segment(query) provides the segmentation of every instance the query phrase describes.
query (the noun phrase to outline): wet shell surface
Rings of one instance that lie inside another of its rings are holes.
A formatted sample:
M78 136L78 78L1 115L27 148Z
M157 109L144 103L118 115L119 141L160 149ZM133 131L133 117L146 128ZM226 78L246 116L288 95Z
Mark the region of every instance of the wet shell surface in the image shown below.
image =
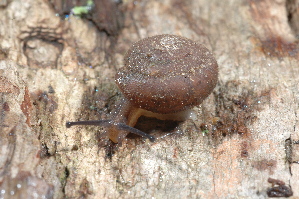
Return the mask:
M172 113L184 110L200 104L212 91L216 85L218 77L218 66L216 61L211 52L204 46L184 37L173 35L159 35L147 38L134 43L127 53L124 58L125 65L117 73L115 77L116 83L127 99L135 106L156 113Z

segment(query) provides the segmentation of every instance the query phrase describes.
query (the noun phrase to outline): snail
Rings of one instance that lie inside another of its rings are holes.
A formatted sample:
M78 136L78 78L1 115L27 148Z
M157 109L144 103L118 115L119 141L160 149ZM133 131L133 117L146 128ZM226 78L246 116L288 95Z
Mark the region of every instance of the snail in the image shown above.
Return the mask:
M68 128L74 125L94 125L105 126L107 129L108 137L115 143L121 142L126 137L128 133L133 133L147 138L153 142L156 138L133 127L141 115L148 117L155 117L161 120L176 120L181 121L185 120L191 108L200 104L212 92L216 85L218 77L218 66L216 61L212 54L206 47L191 40L180 36L164 34L150 37L141 40L133 44L124 57L124 67L120 68L114 77L117 85L122 92L124 96L120 103L111 120L67 122L66 125Z

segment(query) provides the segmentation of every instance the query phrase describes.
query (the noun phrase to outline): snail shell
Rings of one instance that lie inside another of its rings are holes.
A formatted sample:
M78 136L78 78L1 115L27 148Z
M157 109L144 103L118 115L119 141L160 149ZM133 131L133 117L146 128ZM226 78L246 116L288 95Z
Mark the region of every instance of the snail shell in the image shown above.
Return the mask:
M159 35L143 39L135 43L128 51L124 58L125 64L116 74L115 79L118 86L125 96L134 106L156 113L166 114L173 113L185 110L197 105L201 104L204 99L210 94L216 85L218 77L218 66L216 61L212 54L206 47L191 40L180 36L170 35Z

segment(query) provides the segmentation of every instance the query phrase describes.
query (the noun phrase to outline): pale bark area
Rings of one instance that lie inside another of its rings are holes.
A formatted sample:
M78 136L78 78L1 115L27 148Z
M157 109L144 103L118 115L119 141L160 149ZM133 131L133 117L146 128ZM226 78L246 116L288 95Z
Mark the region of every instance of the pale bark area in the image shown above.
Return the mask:
M190 0L184 1L176 0L156 1L152 0L124 1L123 6L125 17L124 27L109 59L106 53L111 41L105 32L99 32L94 25L86 20L74 17L64 20L56 17L53 9L47 1L37 0L16 0L10 2L0 10L0 69L1 114L0 119L0 196L9 197L13 190L14 196L32 196L33 183L37 184L36 195L58 198L262 198L267 198L267 189L272 187L267 181L269 177L282 181L293 190L293 198L299 197L299 124L298 120L299 102L299 64L298 39L289 24L285 0L241 0ZM73 127L66 130L65 121L90 120L101 118L110 118L108 114L119 95L114 82L114 76L116 69L122 66L123 55L133 42L149 36L166 33L181 35L202 43L213 52L219 66L219 82L213 94L199 107L194 108L198 119L183 122L170 132L163 132L153 129L153 133L158 139L154 144L138 138L126 139L120 148L116 150L112 158L107 158L107 148L98 145L96 131L105 132L100 128ZM203 133L201 126L205 126L210 133ZM98 112L89 107L97 107Z

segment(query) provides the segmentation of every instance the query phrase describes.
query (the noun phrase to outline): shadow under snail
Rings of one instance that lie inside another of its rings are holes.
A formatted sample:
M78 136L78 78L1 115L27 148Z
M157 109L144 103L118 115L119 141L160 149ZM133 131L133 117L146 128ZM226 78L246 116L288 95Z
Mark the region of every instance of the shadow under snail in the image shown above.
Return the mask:
M218 66L216 61L212 54L206 47L191 40L180 36L164 34L143 39L133 44L124 57L124 67L120 68L115 77L116 83L124 96L113 116L111 120L82 121L74 122L66 122L68 128L74 125L96 125L106 127L108 136L114 143L120 142L126 137L128 133L133 133L147 138L153 142L156 138L139 130L134 127L138 119L142 115L149 117L155 117L161 120L173 120L184 121L188 116L188 111L193 107L201 104L204 99L210 95L216 85L218 77Z

